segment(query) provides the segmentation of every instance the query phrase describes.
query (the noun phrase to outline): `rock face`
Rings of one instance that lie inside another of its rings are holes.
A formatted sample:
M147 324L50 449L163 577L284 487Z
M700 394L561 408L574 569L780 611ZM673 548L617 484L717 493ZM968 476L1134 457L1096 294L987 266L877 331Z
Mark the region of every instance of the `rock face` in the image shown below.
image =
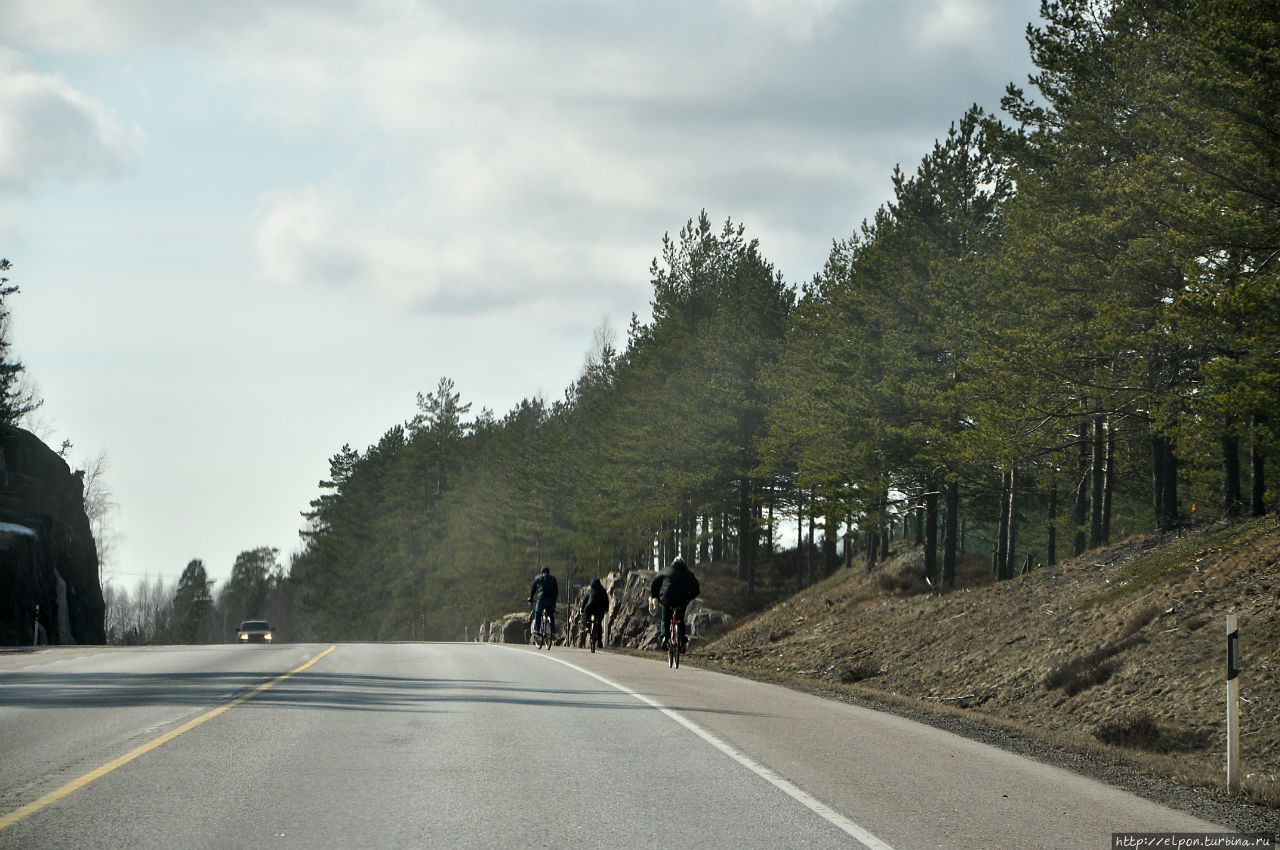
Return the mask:
M609 573L600 580L610 595L610 610L605 623L605 645L638 649L658 649L658 618L650 614L648 608L649 590L656 573L652 570L627 570ZM525 630L530 615L526 612L508 615L501 620L490 621L482 624L478 639L493 642L522 643L526 641ZM565 630L562 642L581 647L586 645L586 626L577 615L586 597L587 588L583 588L567 605L561 604L557 609L557 624ZM732 618L727 614L706 608L700 600L695 600L688 608L686 615L692 642L699 640L700 633L713 626L727 625Z
M477 640L484 642L509 643L523 643L527 642L526 631L530 616L529 612L506 614L502 619L483 622L478 631Z
M65 462L34 435L21 429L0 425L0 639L0 645L29 645L34 642L99 644L105 642L103 597L99 580L97 553L83 503L83 483L79 474L73 474Z

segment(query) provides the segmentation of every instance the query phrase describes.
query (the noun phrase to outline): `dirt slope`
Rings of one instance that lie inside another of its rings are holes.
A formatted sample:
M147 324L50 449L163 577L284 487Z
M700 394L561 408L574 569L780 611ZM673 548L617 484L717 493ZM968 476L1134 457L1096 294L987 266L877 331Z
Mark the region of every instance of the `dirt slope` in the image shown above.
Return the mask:
M994 730L1044 749L1041 757L1062 762L1074 753L1093 765L1117 765L1139 780L1144 776L1187 791L1186 800L1215 799L1220 822L1244 828L1280 831L1280 524L1274 517L1196 531L1180 538L1134 540L998 584L989 583L984 565L969 564L956 592L913 594L919 551L908 550L874 573L846 570L739 625L696 651L700 659L729 671L892 706L942 723ZM1231 800L1225 795L1225 621L1228 613L1237 615L1242 659L1240 685L1242 796Z

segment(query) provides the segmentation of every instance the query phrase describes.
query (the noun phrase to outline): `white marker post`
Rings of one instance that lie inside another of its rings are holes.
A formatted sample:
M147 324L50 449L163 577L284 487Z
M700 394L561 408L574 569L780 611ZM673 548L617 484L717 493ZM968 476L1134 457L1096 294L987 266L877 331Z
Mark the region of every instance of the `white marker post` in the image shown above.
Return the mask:
M1235 615L1227 615L1226 621L1227 641L1227 679L1226 688L1227 710L1227 780L1229 793L1234 794L1239 791L1239 740L1238 717L1238 678L1239 670L1238 633Z

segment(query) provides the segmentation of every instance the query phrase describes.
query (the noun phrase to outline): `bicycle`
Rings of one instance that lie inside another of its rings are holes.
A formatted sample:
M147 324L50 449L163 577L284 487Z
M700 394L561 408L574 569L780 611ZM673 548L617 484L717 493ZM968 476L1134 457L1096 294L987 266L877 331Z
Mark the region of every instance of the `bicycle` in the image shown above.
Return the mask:
M588 644L591 652L595 653L598 647L602 645L602 628L598 615L592 615L589 619L587 630L588 634Z
M553 641L553 633L552 614L548 611L543 611L540 628L536 630L533 627L534 619L531 613L526 632L529 643L540 649L550 649Z
M667 632L667 644L670 668L678 669L680 664L680 657L684 649L683 645L685 640L684 629L681 613L678 609L672 609Z

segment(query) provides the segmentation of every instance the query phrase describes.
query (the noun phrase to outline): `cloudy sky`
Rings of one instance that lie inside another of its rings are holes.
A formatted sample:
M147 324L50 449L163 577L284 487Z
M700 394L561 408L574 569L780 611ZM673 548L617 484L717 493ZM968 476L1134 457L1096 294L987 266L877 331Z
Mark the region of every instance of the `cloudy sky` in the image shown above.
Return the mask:
M303 512L343 443L361 450L415 413L415 397L449 376L468 403L504 414L525 397L558 398L579 373L594 333L607 320L621 345L632 312L648 317L650 264L663 237L705 208L713 221L740 221L791 284L819 272L833 239L846 237L889 198L893 165L910 170L972 102L996 109L1004 86L1031 73L1024 36L1039 0L561 0L5 0L0 6L0 255L13 262L10 339L45 404L27 425L55 449L70 439L73 466L107 458L104 479L114 500L106 578L131 589L143 575L173 582L193 557L223 581L239 551L260 546L297 550Z

